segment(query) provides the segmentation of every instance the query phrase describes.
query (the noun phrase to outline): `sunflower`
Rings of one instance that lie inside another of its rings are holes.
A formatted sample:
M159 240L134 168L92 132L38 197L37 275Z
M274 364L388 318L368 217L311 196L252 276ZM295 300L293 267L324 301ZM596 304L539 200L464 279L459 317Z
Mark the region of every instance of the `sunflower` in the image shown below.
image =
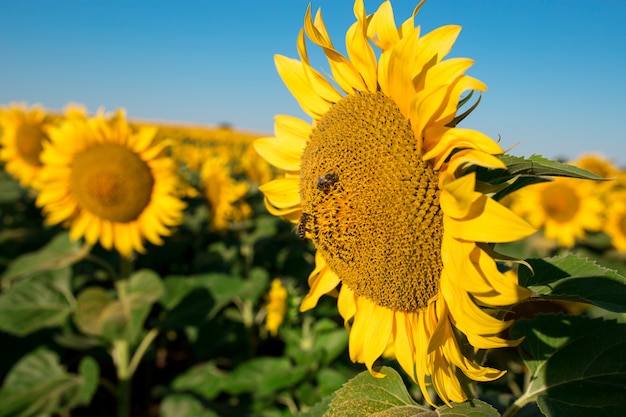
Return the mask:
M132 131L121 112L114 117L106 120L101 113L93 118L69 118L60 126L49 129L50 142L45 144L41 158L44 164L41 175L43 187L35 203L43 210L48 224L66 223L70 229L70 237L74 240L83 237L90 244L100 243L107 250L114 248L124 257L130 257L134 252L145 253L143 239L157 245L163 244L162 236L168 236L172 232L170 228L182 222L185 205L174 193L178 180L173 161L162 153L168 142L153 143L156 129L144 128Z
M626 251L626 191L622 189L608 194L607 199L609 206L607 209L607 214L603 229L611 238L611 241L614 247L619 251Z
M570 162L571 165L574 165L587 170L604 178L610 179L615 177L618 173L618 168L608 159L603 154L598 153L581 154L577 159ZM604 182L604 184L611 185L611 182Z
M204 162L200 174L204 194L209 204L211 211L211 219L212 227L218 231L222 231L226 230L231 222L239 222L248 218L252 212L251 207L243 200L249 188L247 182L239 182L232 178L229 166L229 159L222 155L214 155Z
M273 279L270 289L267 295L267 302L265 306L267 313L265 326L272 336L276 336L280 327L283 322L286 313L288 293L286 288L284 287L279 279Z
M530 185L512 194L513 200L510 207L513 211L526 219L534 226L539 228L543 227L545 237L556 241L561 247L572 247L578 239L584 238L588 231L599 231L602 226L605 207L602 201L598 186L590 181L572 178L560 177L548 182Z
M310 238L316 246L316 267L309 277L310 290L300 306L301 312L313 308L322 295L338 293L338 308L349 331L349 351L352 361L364 363L373 375L380 376L373 364L380 356L395 357L404 370L418 383L427 400L433 404L426 387L430 383L445 403L464 401L468 398L457 377L457 369L476 382L498 379L505 372L476 364L462 353L460 342L480 349L512 346L518 343L498 336L512 323L500 320L487 312L525 300L531 292L519 286L515 275L501 273L486 242L508 242L528 236L536 229L481 191L474 167L507 168L495 155L503 152L496 142L478 131L456 128L458 102L465 91L487 89L483 83L464 74L474 61L465 58L443 59L453 45L460 30L459 26L444 26L422 35L413 20L420 7L397 29L390 2L384 2L375 13L367 17L362 0L354 3L355 22L346 33L347 58L334 48L319 10L313 20L308 8L297 42L300 61L277 55L274 59L280 76L306 113L314 119L312 123L280 114L275 120L275 136L255 141L256 151L275 167L285 171L285 175L261 186L268 211L294 222L299 236ZM331 81L310 65L304 34L316 45L322 48L333 76Z
M19 181L21 186L39 189L41 184L39 177L42 166L40 156L44 143L48 141L47 127L48 121L46 113L38 106L34 106L29 109L24 104L13 104L0 114L0 125L2 132L0 136L0 160L5 161L5 170Z

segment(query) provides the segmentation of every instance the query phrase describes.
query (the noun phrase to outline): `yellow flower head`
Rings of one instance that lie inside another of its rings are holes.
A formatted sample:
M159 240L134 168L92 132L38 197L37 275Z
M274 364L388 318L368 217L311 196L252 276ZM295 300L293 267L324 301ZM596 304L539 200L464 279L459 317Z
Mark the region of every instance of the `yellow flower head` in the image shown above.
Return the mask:
M41 187L39 176L42 166L40 155L44 145L49 140L47 131L48 121L45 113L38 105L28 109L24 104L13 104L7 109L3 110L0 114L0 160L5 161L5 170L19 181L21 186L37 189Z
M211 210L211 222L214 229L220 231L226 230L231 222L239 222L249 218L252 212L252 208L243 200L249 188L247 183L234 180L231 175L227 158L218 155L206 160L200 172L201 180L205 196L209 203Z
M597 184L591 181L572 178L560 177L552 181L532 185L524 188L512 194L513 201L510 207L513 211L526 219L537 228L543 228L545 236L556 241L563 247L570 247L574 245L577 239L585 238L587 231L598 231L602 226L604 210L604 205L598 192Z
M288 294L286 288L284 287L279 279L274 279L271 284L271 287L267 297L266 311L267 313L265 326L272 336L276 336L281 325L283 323L287 307L287 300Z
M466 90L486 90L485 84L464 74L474 61L464 58L445 59L461 28L447 25L424 34L413 23L417 10L397 28L390 2L386 0L375 13L367 17L362 0L355 0L354 11L356 22L346 31L346 57L332 43L319 11L313 19L308 9L297 43L300 60L278 56L274 57L280 76L313 123L287 116L276 116L275 136L254 142L259 154L286 174L261 186L269 212L296 222L299 235L312 239L317 249L315 268L309 278L310 291L301 304L301 311L313 308L324 294L333 294L339 286L338 309L350 331L349 351L352 361L364 363L375 376L374 362L381 356L393 356L421 388L427 398L427 384L431 382L443 402L467 400L456 374L457 369L477 382L499 378L504 372L478 365L462 353L456 335L458 329L476 349L513 346L518 342L503 339L498 335L511 324L491 316L482 306L498 308L519 302L529 296L529 291L517 285L517 276L501 274L485 242L509 242L532 234L535 229L503 206L477 190L477 179L471 167L507 168L495 155L503 152L496 142L479 132L455 127L459 100ZM322 49L330 65L332 80L327 79L309 63L305 37Z
M595 153L597 154L584 154L580 156L575 160L570 162L570 164L583 168L604 178L611 179L617 175L618 169L613 163L601 154ZM605 182L604 184L611 185L611 182Z
M607 197L609 205L607 209L607 218L605 223L603 229L611 238L612 243L615 248L620 251L626 251L626 190L621 189L614 192L610 192Z
M178 179L173 161L164 155L165 142L153 143L155 129L145 128L132 132L122 113L117 113L114 118L106 120L101 114L91 119L77 117L69 118L60 127L49 128L50 142L44 145L41 158L44 164L41 175L43 187L35 203L41 207L48 224L66 223L70 229L70 236L73 240L83 237L90 244L100 243L107 250L115 249L123 256L130 257L134 251L144 253L143 238L157 245L163 244L162 236L171 235L171 227L181 223L185 204L174 195Z

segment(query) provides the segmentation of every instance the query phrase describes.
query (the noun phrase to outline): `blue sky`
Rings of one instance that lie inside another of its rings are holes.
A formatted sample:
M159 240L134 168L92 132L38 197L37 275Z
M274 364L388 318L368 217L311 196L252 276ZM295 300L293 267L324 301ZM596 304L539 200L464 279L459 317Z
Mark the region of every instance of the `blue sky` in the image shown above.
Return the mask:
M304 0L257 1L170 0L2 0L0 7L0 105L15 101L41 104L48 109L60 109L70 102L85 104L89 110L125 108L131 118L213 124L227 122L238 128L271 134L276 113L305 117L274 70L273 55L277 53L297 58L295 42L308 2ZM467 72L489 86L478 109L463 123L463 127L478 129L495 138L500 136L502 146L516 155L542 154L547 157L573 158L584 152L600 152L626 167L626 4L623 0L428 0L415 21L426 31L445 24L458 24L464 27L450 56L473 58L477 63ZM320 7L335 45L343 50L345 29L354 21L351 0L312 0L313 9ZM393 2L397 23L408 17L416 3L406 0ZM309 51L318 69L329 69L311 44ZM375 11L380 1L365 1L366 11Z

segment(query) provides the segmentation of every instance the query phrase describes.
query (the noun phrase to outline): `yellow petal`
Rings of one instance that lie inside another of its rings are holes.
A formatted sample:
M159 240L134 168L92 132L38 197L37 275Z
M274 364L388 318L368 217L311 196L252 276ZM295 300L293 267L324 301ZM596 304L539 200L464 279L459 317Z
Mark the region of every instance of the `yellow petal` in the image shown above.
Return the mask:
M403 115L410 118L409 111L409 107L415 97L416 91L411 87L415 69L415 64L418 58L415 53L419 40L419 28L415 28L412 32L398 42L394 47L389 56L386 69L387 73L386 79L388 83L380 85L384 93L393 98Z
M306 141L301 138L295 141L291 138L274 137L272 138L261 138L256 140L253 145L258 154L275 167L288 171L300 171L300 159L306 146Z
M454 218L462 218L468 216L470 210L472 206L479 198L483 197L483 194L474 191L475 185L475 173L472 172L446 184L445 185L440 195L440 205L445 215Z
M302 28L299 33L297 44L298 52L303 65L304 72L314 91L318 93L320 97L329 102L334 103L340 100L342 96L325 77L311 67L309 62L304 35L304 31Z
M322 48L324 53L328 60L334 79L342 90L348 93L352 93L355 89L363 91L367 88L358 71L354 67L350 61L337 51L335 49L328 34L322 18L320 9L316 14L315 22L312 21L310 13L310 4L305 15L304 29L311 41Z
M356 297L353 291L349 289L349 287L345 285L342 285L339 294L337 304L338 310L340 314L344 320L344 326L349 329L349 322L355 315L357 310Z
M318 270L317 269L312 272L309 279L310 290L304 298L300 306L300 311L302 312L307 311L315 307L318 301L322 296L330 293L336 289L340 282L339 277L325 265Z
M400 39L395 22L391 3L386 1L381 4L376 12L372 15L367 28L367 36L375 45L383 50L391 49Z
M284 115L276 115L275 118L274 128L276 137L284 138L286 140L298 141L303 139L308 142L312 129L310 124L296 117Z
M471 129L453 128L442 126L438 126L428 129L424 133L424 151L423 160L428 160L435 157L434 169L439 170L441 166L455 149L474 149L479 150L488 154L499 154L503 153L502 149L493 139L482 133Z
M358 309L350 333L349 347L350 357L353 362L359 362L364 363L372 375L376 377L384 376L372 369L373 363L382 355L386 348L392 332L394 319L392 310L378 306L364 297L360 297L358 301Z
M320 97L317 91L311 85L304 69L303 65L300 61L279 55L275 55L275 63L277 70L283 81L289 90L296 99L304 112L317 119L318 119L329 110L332 104Z
M260 186L259 189L275 208L288 208L296 206L301 203L300 194L299 178L281 178L273 180Z
M355 68L360 74L366 86L367 91L375 92L377 88L377 70L376 57L373 49L367 38L367 25L365 9L362 0L356 0L354 6L354 13L357 20L349 29L346 34L346 49L349 57Z
M265 197L264 201L266 208L270 214L275 216L282 217L293 223L297 223L302 215L302 210L300 205L292 207L281 209L274 207L269 200Z
M469 213L465 218L455 219L445 215L443 220L444 226L444 230L453 237L469 241L494 243L509 242L524 238L534 233L536 229L505 207L486 196L482 196L472 204Z

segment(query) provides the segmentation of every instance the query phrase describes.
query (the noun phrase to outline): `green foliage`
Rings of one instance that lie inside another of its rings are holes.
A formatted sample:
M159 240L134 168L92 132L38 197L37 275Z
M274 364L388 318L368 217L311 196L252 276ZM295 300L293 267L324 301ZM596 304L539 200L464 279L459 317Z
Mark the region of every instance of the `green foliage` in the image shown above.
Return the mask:
M33 275L30 279L18 282L7 291L0 295L0 330L19 336L24 336L46 327L61 327L71 313L75 302L70 285L71 275L71 269L66 267L61 269L43 271Z
M42 347L24 356L12 369L6 378L5 383L0 391L0 415L22 417L48 415L65 412L80 405L87 405L91 400L98 384L99 370L97 362L89 357L83 358L79 365L78 374L67 373L61 365L57 354L47 349Z
M569 254L543 259L527 259L532 271L523 267L519 275L520 284L531 289L537 294L563 300L589 303L610 311L619 312L626 312L626 279L613 270L604 267L593 261L578 256L574 254Z
M532 184L549 181L551 177L567 177L591 180L606 180L606 179L584 169L574 166L545 158L539 155L533 155L529 157L520 157L506 154L498 157L507 165L507 169L503 169L489 170L481 168L477 168L477 178L481 181L499 187L493 198L497 200L501 200L505 196L515 191Z
M526 320L517 322L513 330L513 337L525 337L520 347L521 355L530 371L530 380L523 397L527 401L537 401L542 412L548 417L567 416L621 416L626 406L626 397L623 392L626 379L626 325L604 320L577 316L541 315L531 321Z
M202 199L189 199L184 222L162 246L147 245L147 253L128 261L102 248L70 241L66 230L44 226L30 195L2 174L0 178L0 254L0 342L3 352L0 363L0 416L100 415L181 417L248 416L252 417L321 416L439 416L512 417L528 403L536 403L544 416L620 416L623 406L625 348L626 288L624 260L604 258L604 243L589 244L584 257L568 253L545 258L535 256L520 265L520 283L534 291L528 303L511 307L507 313L525 315L512 329L512 337L524 337L516 355L512 348L507 356L487 355L487 365L510 370L504 379L490 383L467 384L476 394L476 400L434 408L424 403L415 384L391 361L382 360L378 369L387 376L378 379L349 360L348 350L349 336L332 297L322 297L316 310L301 314L298 305L308 290L307 277L314 267L313 246L297 237L291 224L266 213L261 194L253 188L247 197L255 215L219 233L209 228L211 212ZM557 175L597 179L589 172L537 156L522 158L502 156L509 169L477 172L480 182L501 197L522 186ZM289 292L284 321L275 338L265 329L267 293L273 278L279 278ZM564 301L591 304L589 315L537 314L537 306L552 306ZM518 242L517 253L526 253L526 242Z
M330 400L325 401L303 414L301 416L313 417L317 416L322 417L395 417L406 416L425 417L448 416L495 417L499 416L498 412L491 406L479 400L475 400L461 404L455 404L451 407L446 406L433 410L429 407L418 405L413 399L407 390L404 382L396 371L388 367L382 367L379 371L384 377L376 377L368 372L363 372L345 384L341 389L337 390Z
M24 254L11 263L0 279L4 288L10 285L13 281L31 276L37 273L71 265L84 257L88 252L90 248L88 245L79 245L78 243L70 241L68 232L62 232L52 239L49 243L39 250L35 252Z

